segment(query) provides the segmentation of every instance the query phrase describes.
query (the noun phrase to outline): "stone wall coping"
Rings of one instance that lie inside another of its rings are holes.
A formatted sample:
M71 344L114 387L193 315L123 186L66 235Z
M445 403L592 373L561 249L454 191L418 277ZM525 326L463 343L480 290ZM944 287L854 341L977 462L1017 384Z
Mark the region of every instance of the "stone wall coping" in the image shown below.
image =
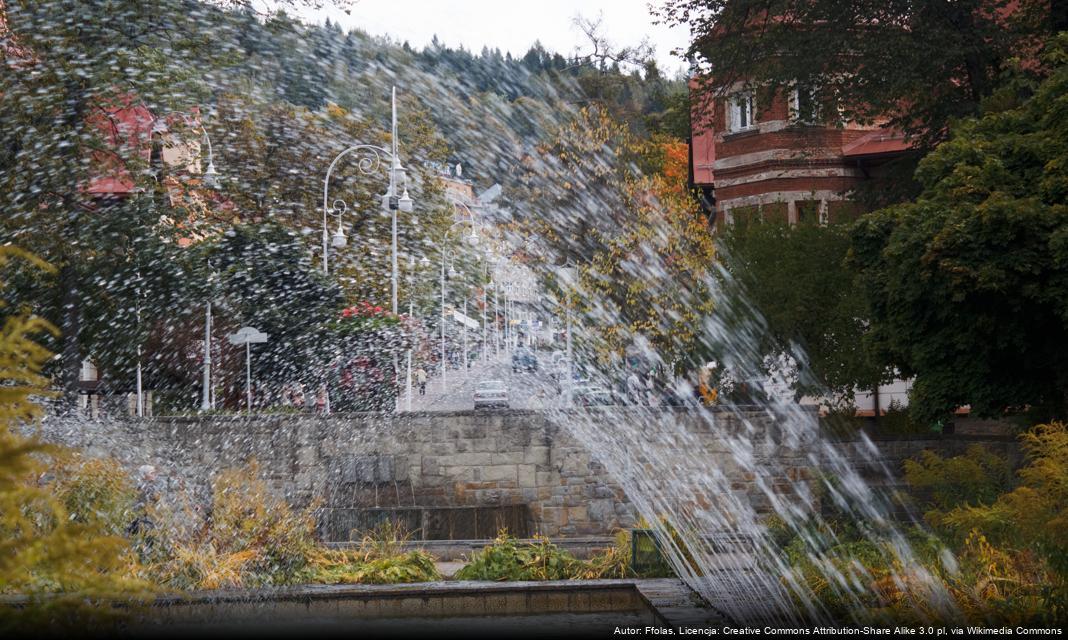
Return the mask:
M462 546L481 547L490 546L494 543L494 539L458 539L454 540L409 540L402 543L405 548L418 549L422 547L453 546ZM602 544L610 546L614 545L616 539L611 536L591 536L581 537L577 536L549 540L557 547L565 547L573 545L597 545ZM339 549L359 548L362 543L358 541L325 542L328 547ZM542 540L534 538L523 538L515 540L517 544L529 544L538 543Z
M133 416L122 416L118 418L124 422L141 423L153 423L240 422L269 420L280 421L296 420L309 421L328 421L352 419L382 418L396 420L407 418L447 417L534 416L540 415L548 417L589 413L600 414L612 412L648 412L646 407L636 409L626 406L561 409L549 411L526 409L503 409L491 411L470 409L442 411L420 411L396 413L386 412L358 412L336 413L326 416L314 413L292 413L288 414L270 413L157 416L141 418ZM700 415L701 411L715 414L768 414L772 409L759 405L717 405L698 409L682 406L669 406L657 408L658 413L667 413ZM816 413L818 408L814 406L801 406L806 413Z
M326 585L311 584L286 587L268 587L257 589L234 589L204 590L157 596L152 604L159 606L226 603L231 602L297 601L332 599L373 599L454 596L477 596L515 592L571 592L637 589L641 579L600 579L590 580L505 581L441 581L385 585L358 584ZM30 602L30 595L0 595L0 606L20 606ZM144 600L132 595L129 600L118 598L102 598L101 601L121 605L126 603L143 604ZM63 596L63 594L43 595L44 599ZM34 596L35 601L43 596Z
M891 434L865 433L875 443L888 442L933 443L958 441L979 443L990 442L1017 442L1019 439L1017 435L1008 435L950 434ZM862 443L861 439L855 437L824 435L828 442L840 444L855 444Z

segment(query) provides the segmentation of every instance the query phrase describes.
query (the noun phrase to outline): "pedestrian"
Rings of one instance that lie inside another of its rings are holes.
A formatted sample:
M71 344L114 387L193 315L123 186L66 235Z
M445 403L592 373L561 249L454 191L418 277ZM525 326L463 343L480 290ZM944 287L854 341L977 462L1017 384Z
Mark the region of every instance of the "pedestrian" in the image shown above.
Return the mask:
M632 370L626 382L628 396L631 404L637 405L642 403L642 384L639 377L636 372Z
M655 407L660 405L660 382L655 369L651 369L646 379L646 404L651 407Z
M426 387L428 375L424 368L421 365L416 372L416 377L419 387L419 395L426 395Z

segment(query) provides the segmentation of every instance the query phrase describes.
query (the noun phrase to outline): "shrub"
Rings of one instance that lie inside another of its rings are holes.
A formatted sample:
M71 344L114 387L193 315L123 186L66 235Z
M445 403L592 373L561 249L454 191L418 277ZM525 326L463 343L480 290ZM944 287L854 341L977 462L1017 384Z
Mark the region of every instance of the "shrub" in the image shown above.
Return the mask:
M344 561L328 560L320 564L310 579L315 582L329 584L346 584L351 583L384 584L414 583L440 580L441 576L437 569L431 556L423 550L415 550L409 552L366 560Z
M62 454L62 450L21 434L19 428L37 421L44 411L33 399L51 395L48 378L41 373L53 354L36 342L38 336L49 333L58 334L54 327L40 318L13 312L0 299L0 307L6 315L0 323L0 593L21 593L31 596L27 605L18 609L6 606L0 608L0 634L40 633L74 629L84 633L86 620L98 622L111 609L90 606L95 599L120 595L132 596L145 593L146 585L129 578L129 549L123 539L110 534L99 520L69 513L54 484L42 481L49 458ZM14 256L49 272L52 268L32 256L8 245L0 248L0 267ZM6 284L0 278L0 291Z
M585 566L576 577L583 579L619 579L631 577L636 577L632 565L631 532L623 530L616 533L614 546L605 549L591 556Z
M117 461L108 459L86 458L80 454L73 453L59 459L53 470L55 479L52 485L53 495L64 507L71 522L95 526L109 535L124 535L135 516L136 490L127 473Z
M530 581L570 579L580 575L585 568L581 562L565 551L561 550L544 537L536 537L534 542L522 544L502 530L492 544L474 554L470 561L455 574L457 580Z
M214 484L210 516L194 532L181 532L182 537L170 542L166 558L152 567L150 574L163 585L179 589L209 589L227 587L250 587L293 584L304 578L316 548L311 510L294 513L284 501L271 494L266 485L259 477L258 466L254 461L242 468L225 471L219 474Z
M944 458L934 452L928 450L921 452L919 460L907 460L904 465L905 477L912 490L920 490L928 497L932 513L928 520L938 522L937 511L945 510L968 504L991 504L999 494L1011 485L1012 474L1008 461L979 445L970 445L963 456Z
M362 539L360 546L357 550L321 550L315 557L308 579L312 582L331 584L354 583L387 584L423 582L440 580L441 576L429 554L422 550L404 551L404 543L409 539L409 534L390 520L380 524Z
M1065 615L1068 611L1068 532L1068 428L1062 422L1037 426L1020 436L1028 462L1019 473L1020 485L986 504L958 506L940 516L942 526L958 535L977 531L999 547L1021 551L1030 550L1039 555L1047 564L1052 573L1052 582L1045 591L1046 605L1051 614Z

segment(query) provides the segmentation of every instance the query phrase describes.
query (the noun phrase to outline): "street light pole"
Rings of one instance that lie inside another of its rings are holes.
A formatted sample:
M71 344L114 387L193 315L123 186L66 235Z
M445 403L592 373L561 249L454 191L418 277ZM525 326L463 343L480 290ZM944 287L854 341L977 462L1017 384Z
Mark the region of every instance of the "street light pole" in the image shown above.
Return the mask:
M353 152L368 152L368 156L359 160L358 167L361 173L369 175L377 171L384 157L389 160L389 185L387 193L382 196L382 206L391 212L391 311L396 316L398 312L398 210L409 214L413 209L413 202L405 188L399 197L397 192L405 181L405 170L400 162L398 150L397 125L396 90L393 86L391 94L391 149L367 144L354 145L339 153L329 165L324 181L323 204L323 275L329 275L329 223L328 192L330 176L334 168L343 157ZM338 229L333 238L333 245L338 249L348 244L343 231L342 219L345 208L343 201L338 201L342 206L338 218ZM393 389L397 391L399 371L396 352L393 356ZM394 409L399 411L399 396Z
M568 363L566 393L565 401L567 406L571 406L572 402L572 388L574 381L574 368L573 357L572 334L572 321L570 305L570 296L565 300L566 318L566 358Z
M446 323L445 309L446 303L446 290L445 286L446 274L445 270L447 259L449 258L447 246L449 235L460 225L465 223L471 225L471 234L468 238L469 244L476 245L479 239L475 233L475 226L474 213L464 205L468 215L466 219L454 222L445 232L441 242L437 245L439 250L441 263L440 267L441 297L441 313L440 324L441 346L442 392L446 392L447 382L447 360L445 327ZM450 268L450 276L455 276L455 271ZM466 350L464 356L466 364ZM465 312L466 310L466 298L465 300Z
M446 297L445 282L445 251L443 246L441 252L441 297L440 320L442 382L442 392L445 393L447 386L447 366L446 343L445 329L446 325L445 314Z
M212 322L211 303L209 299L206 305L205 326L205 344L203 374L203 383L201 409L203 411L208 411L212 408L211 397L211 332Z
M407 352L406 398L406 409L409 413L412 409L412 395L413 391L412 380L412 357L413 345L410 343ZM411 325L414 314L414 278L415 260L414 256L409 256L408 264L409 268L408 282L409 282L408 294L409 298L409 325Z

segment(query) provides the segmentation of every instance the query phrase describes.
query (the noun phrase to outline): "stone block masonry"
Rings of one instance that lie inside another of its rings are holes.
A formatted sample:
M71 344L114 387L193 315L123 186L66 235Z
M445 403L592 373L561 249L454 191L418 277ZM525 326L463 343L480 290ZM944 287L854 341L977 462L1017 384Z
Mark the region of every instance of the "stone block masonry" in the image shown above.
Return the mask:
M523 506L529 515L528 532L555 537L603 536L634 524L636 515L623 490L588 447L564 427L540 413L522 411L390 414L284 415L180 417L88 423L62 430L54 419L46 427L46 438L89 449L91 454L117 457L133 469L142 464L155 464L172 485L185 488L206 501L211 480L218 471L257 460L264 479L298 509L321 500L320 521L322 536L331 541L347 540L358 514L387 513L390 509L478 507L482 508ZM740 493L753 493L752 479L737 471L721 436L744 429L776 434L772 416L764 412L718 412L713 425L691 411L666 409L663 417L699 438L708 467L721 469ZM785 456L804 459L804 453L781 446L774 437L759 437L756 455L781 461ZM614 425L626 418L627 408L582 414L582 420L602 420Z

